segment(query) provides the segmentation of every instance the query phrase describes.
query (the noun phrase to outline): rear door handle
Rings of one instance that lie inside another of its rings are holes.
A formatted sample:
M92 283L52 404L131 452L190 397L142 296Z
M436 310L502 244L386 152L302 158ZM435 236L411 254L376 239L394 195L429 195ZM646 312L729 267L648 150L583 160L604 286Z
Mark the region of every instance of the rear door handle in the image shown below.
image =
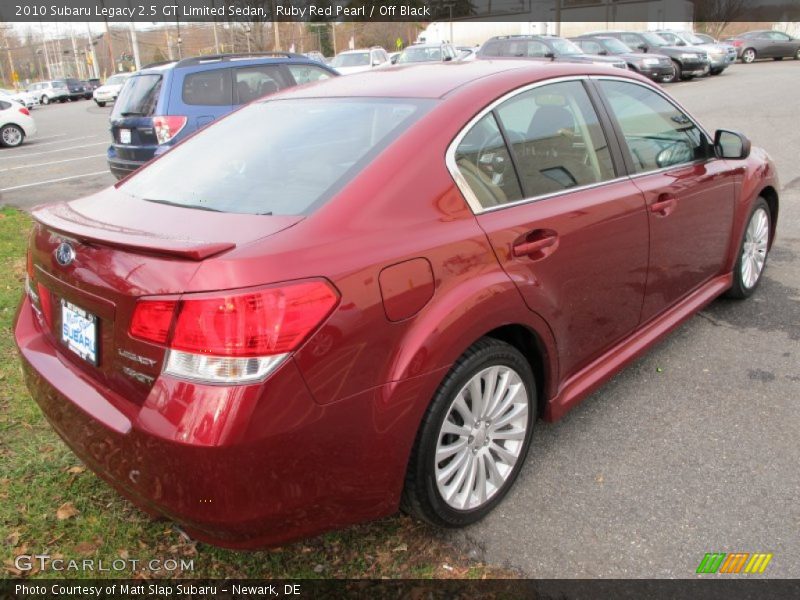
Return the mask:
M662 194L657 201L651 204L649 208L650 212L663 216L667 216L674 210L677 205L677 199L673 196L666 194Z
M542 258L547 255L542 252L553 247L558 243L558 237L555 232L539 230L536 230L525 236L525 241L513 245L512 250L514 256L519 257L528 256L534 258ZM540 256L536 255L543 254Z

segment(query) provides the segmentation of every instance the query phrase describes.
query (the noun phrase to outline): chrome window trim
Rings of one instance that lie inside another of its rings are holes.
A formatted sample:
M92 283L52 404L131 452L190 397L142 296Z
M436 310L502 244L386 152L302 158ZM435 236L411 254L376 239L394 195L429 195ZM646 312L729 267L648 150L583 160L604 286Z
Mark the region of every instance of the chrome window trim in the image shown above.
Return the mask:
M518 95L539 87L551 84L574 81L587 81L590 77L586 75L573 75L553 78L532 83L515 89L505 94L488 105L473 117L458 133L448 147L445 156L445 163L451 175L473 213L477 215L519 205L533 202L621 181L629 177L626 175L603 181L558 191L547 194L534 196L492 207L483 207L458 168L455 158L456 149L475 124L501 104Z

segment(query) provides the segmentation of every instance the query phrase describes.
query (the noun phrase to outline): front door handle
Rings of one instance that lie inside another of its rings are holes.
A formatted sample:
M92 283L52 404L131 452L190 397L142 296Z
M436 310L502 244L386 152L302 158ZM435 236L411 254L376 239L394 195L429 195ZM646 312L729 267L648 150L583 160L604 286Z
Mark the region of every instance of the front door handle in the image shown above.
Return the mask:
M558 241L558 237L555 232L542 230L536 230L526 235L523 241L517 243L512 246L512 252L515 257L522 257L527 256L533 258L542 258L552 252Z
M677 200L674 196L667 194L662 194L656 202L652 203L649 207L650 212L663 216L667 216L674 210L677 205Z

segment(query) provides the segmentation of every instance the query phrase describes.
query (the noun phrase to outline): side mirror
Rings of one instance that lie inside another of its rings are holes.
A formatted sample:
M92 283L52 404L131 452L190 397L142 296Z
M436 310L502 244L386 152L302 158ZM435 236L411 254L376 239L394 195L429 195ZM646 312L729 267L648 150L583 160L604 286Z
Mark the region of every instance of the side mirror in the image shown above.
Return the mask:
M648 50L648 46L645 44L640 44L636 47L640 50L646 53Z
M716 130L714 138L714 146L716 155L721 158L732 159L744 159L749 156L751 148L751 143L749 139L742 134L728 130Z
M395 56L394 56L390 59L392 64L396 64L399 57L399 55Z
M678 46L686 46L687 44L683 40L679 39L676 44Z
M551 51L547 51L544 55L545 58L553 59L555 58L555 54Z
M608 55L608 51L604 49L601 49L598 54L604 56Z
M378 66L381 64L380 61L376 60L374 60L373 59L372 64L373 67Z
M445 56L443 59L443 61L452 61L453 59L453 57L451 56Z

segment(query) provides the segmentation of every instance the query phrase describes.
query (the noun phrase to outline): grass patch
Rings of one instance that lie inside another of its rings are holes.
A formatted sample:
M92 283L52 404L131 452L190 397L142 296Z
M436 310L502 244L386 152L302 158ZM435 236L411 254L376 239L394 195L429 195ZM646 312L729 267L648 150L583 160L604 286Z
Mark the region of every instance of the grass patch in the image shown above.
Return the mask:
M176 577L289 578L365 577L476 578L511 575L506 572L471 561L437 538L435 531L407 517L400 515L275 549L255 552L241 552L224 550L190 540L171 522L153 520L122 498L81 464L51 429L24 386L11 331L12 321L23 290L26 242L31 220L26 214L8 207L0 210L0 400L0 536L4 541L1 558L7 576L88 577L104 576L165 578ZM193 571L103 572L18 572L13 559L20 554L49 554L54 558L102 560L107 565L117 558L139 559L141 565L152 559L184 559L193 561Z

